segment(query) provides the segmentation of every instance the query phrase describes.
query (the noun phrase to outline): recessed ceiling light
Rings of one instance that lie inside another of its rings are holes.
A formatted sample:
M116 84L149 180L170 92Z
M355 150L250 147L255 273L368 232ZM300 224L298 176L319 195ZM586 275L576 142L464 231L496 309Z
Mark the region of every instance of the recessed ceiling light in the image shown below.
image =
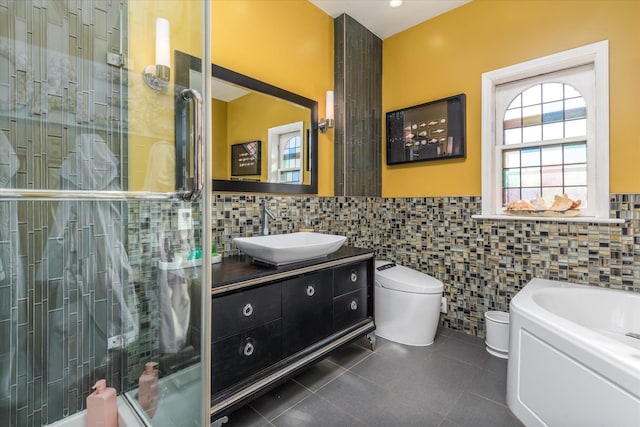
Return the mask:
M403 2L402 0L390 0L389 4L391 8L396 8L401 6Z

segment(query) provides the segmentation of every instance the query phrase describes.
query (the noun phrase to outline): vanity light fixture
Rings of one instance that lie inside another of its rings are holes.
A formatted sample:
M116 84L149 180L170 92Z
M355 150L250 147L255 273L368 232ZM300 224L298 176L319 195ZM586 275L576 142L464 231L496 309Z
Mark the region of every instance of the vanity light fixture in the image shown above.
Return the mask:
M326 111L325 116L326 118L322 121L318 123L318 127L321 132L324 133L326 132L328 128L334 128L334 95L333 91L327 91L326 96Z
M162 91L168 87L170 78L170 25L168 20L164 18L156 18L156 25L155 52L155 65L150 65L145 68L143 75L144 80L149 87L157 91Z
M396 8L401 6L403 2L402 0L390 0L389 2L389 6L393 8Z

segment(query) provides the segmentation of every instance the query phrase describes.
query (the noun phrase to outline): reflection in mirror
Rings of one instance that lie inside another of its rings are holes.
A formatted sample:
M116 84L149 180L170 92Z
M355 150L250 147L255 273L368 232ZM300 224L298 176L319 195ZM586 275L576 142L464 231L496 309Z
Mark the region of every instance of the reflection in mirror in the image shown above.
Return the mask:
M212 65L212 129L214 190L221 191L310 194L317 192L317 102L219 66ZM188 86L198 90L200 59L177 51L175 55L176 81L176 93ZM188 140L183 130L182 115L176 111L176 145L180 150L182 140Z

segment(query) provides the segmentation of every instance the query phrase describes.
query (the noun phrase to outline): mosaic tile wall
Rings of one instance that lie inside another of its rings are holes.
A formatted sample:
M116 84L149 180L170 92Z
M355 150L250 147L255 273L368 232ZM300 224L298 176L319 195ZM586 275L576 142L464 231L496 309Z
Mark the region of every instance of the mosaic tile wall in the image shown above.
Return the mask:
M380 196L382 191L382 148L380 142L382 138L382 63L382 40L346 13L334 18L334 75L335 109L334 146L334 194L338 196L364 195L369 196Z
M349 245L376 249L378 258L391 260L434 276L444 283L450 311L440 317L443 326L484 337L484 312L491 310L508 310L510 299L534 277L570 281L577 283L640 292L640 194L616 194L611 197L611 217L626 219L625 223L609 225L583 223L501 220L475 220L470 217L481 212L481 198L476 196L400 198L334 197L276 197L268 201L269 208L277 215L273 233L290 232L309 227L316 231L347 235ZM215 199L214 214L214 237L226 255L237 253L231 237L258 235L262 196L218 194Z
M122 240L126 207L117 203L24 201L0 203L0 262L5 273L0 279L0 424L4 426L38 426L53 422L83 408L94 381L102 376L118 388L124 356L120 351L108 351L105 337L121 327L121 301L113 283L128 283L127 270L113 266L114 253L126 261ZM127 10L126 0L55 0L0 0L0 177L0 187L39 189L81 189L114 190L127 187L120 171L127 142L121 131L122 100L127 97L119 69L106 65L107 52L118 52L120 45L120 9ZM15 151L20 167L7 175L7 159Z

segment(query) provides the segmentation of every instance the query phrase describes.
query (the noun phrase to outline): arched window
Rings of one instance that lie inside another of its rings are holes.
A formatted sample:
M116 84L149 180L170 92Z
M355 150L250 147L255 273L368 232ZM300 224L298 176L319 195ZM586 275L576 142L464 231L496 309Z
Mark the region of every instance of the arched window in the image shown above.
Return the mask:
M280 135L279 153L279 166L278 170L279 176L279 182L286 183L301 183L302 155L302 139L299 132L293 132L291 133Z
M549 82L534 85L515 96L502 115L502 206L518 200L531 200L542 197L546 206L551 206L555 195L567 194L572 200L582 200L581 209L588 209L587 154L587 112L585 99L577 89L568 84L560 82Z
M603 41L488 72L482 75L482 217L502 217L508 203L519 200L544 202L544 206L551 206L556 195L566 194L572 199L581 201L578 221L616 222L609 217L609 174L608 41Z
M301 121L269 128L268 133L269 158L268 160L269 182L301 184L303 182L304 156L304 139L303 135L304 123Z

